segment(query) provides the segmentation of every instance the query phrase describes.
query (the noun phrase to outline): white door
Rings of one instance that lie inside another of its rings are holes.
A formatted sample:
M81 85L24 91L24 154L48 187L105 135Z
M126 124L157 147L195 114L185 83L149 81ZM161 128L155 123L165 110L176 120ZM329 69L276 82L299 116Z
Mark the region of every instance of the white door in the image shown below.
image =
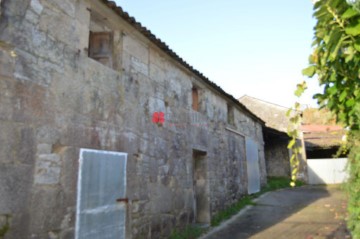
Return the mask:
M246 154L247 164L248 184L248 194L252 194L260 191L260 177L259 162L258 151L258 147L257 143L253 140L248 138L246 138Z
M125 239L126 204L126 170L127 154L123 153L86 149L81 149L80 151L77 200L76 235L76 239Z

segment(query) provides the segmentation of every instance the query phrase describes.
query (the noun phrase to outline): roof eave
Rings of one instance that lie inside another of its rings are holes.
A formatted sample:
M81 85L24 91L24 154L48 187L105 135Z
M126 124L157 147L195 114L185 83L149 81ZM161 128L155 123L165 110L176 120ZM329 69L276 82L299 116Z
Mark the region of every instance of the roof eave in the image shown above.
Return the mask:
M200 72L194 68L181 58L162 41L158 38L149 30L146 27L142 26L140 22L137 22L135 18L130 16L127 12L124 11L121 7L117 6L115 2L107 0L100 0L111 9L119 16L127 22L137 30L143 35L150 41L162 50L168 55L198 77L205 83L227 98L254 119L258 121L260 124L265 125L265 122L249 110L246 106L241 103L231 95L226 92L218 85L211 81Z

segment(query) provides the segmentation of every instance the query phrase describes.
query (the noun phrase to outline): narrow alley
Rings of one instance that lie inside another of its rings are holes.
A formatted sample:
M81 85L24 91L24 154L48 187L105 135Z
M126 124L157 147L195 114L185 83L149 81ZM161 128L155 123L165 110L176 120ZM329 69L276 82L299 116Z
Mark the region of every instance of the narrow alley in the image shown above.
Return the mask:
M307 186L293 189L287 189L266 193L256 200L256 205L245 209L228 221L219 227L214 229L200 239L215 239L219 238L226 239L286 239L290 238L295 239L340 239L351 238L345 224L346 212L346 193L338 186Z

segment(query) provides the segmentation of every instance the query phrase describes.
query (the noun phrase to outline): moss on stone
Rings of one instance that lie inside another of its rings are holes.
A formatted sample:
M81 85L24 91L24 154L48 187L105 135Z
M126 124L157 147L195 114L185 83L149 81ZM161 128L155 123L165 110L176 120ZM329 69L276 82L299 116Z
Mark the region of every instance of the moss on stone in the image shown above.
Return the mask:
M5 217L5 224L0 227L0 239L3 239L8 231L10 230L10 222L9 224L10 215L4 215Z

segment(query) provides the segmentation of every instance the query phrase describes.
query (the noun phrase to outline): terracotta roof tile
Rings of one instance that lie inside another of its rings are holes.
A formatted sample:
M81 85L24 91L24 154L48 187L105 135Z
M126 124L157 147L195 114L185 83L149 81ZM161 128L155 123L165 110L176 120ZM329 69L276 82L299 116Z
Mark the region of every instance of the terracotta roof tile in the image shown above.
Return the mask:
M301 125L301 127L300 129L304 132L322 132L339 131L343 131L343 127L342 127L338 125Z
M342 144L342 139L345 134L346 134L346 130L341 127L342 126L334 125L302 125L301 128L304 134L303 133L305 143L307 147L320 147L325 148L329 147L338 146Z

